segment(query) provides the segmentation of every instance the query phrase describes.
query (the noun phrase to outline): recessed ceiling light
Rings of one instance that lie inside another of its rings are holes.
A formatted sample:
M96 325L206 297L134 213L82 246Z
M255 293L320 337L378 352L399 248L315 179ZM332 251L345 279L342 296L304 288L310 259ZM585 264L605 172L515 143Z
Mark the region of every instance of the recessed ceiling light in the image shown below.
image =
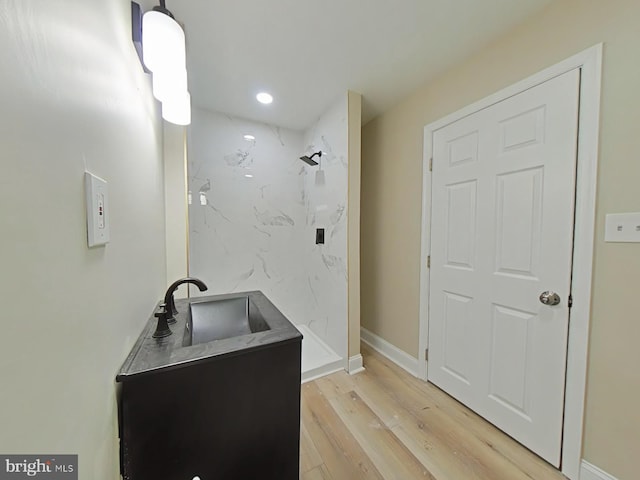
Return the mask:
M256 95L257 100L261 103L264 104L271 104L273 101L273 96L268 93L264 92L261 92Z
M245 134L243 138L248 141L253 141L255 140L255 136L249 134Z
M247 178L253 178L253 175L251 174L245 174L244 176Z

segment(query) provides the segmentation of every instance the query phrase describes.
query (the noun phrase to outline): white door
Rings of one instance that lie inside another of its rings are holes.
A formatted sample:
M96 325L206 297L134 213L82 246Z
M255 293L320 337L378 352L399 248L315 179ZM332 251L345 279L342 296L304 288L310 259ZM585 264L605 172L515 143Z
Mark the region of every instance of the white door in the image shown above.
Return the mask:
M433 133L433 156L428 379L554 465L560 465L571 279L580 73L574 70L446 126ZM543 304L540 297L543 292L555 292L561 300L557 305Z

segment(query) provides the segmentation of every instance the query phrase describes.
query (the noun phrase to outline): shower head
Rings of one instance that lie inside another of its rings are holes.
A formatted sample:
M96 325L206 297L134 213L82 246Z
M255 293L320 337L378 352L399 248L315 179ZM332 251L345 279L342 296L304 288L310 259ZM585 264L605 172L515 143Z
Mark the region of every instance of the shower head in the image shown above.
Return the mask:
M319 165L317 161L313 160L313 158L317 156L320 158L322 155L322 151L318 151L310 156L305 155L305 156L300 157L301 160L308 164L312 166L314 166Z

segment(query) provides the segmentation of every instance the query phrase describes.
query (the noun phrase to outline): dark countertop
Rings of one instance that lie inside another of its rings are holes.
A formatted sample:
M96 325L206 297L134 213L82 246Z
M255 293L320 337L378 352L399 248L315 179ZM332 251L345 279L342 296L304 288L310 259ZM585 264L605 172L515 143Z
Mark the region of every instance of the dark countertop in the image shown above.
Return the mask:
M302 340L302 335L268 299L262 292L258 291L236 293L193 298L194 301L218 300L249 296L270 328L269 330L191 346L183 347L183 337L186 324L189 299L176 300L175 304L179 313L175 315L177 322L169 326L174 334L167 337L157 339L152 337L157 321L153 314L157 309L157 305L151 316L116 377L116 381L123 382L139 376L166 370L180 368L197 363L215 361L223 357L236 355L282 342L298 341Z

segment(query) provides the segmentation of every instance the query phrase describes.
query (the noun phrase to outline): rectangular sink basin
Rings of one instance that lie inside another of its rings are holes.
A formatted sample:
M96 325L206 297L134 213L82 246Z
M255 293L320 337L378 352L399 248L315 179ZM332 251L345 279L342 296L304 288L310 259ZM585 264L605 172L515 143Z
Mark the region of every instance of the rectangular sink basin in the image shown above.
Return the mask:
M269 330L269 326L248 296L239 297L205 301L192 301L189 306L189 310L187 314L187 322L182 346L190 346Z

